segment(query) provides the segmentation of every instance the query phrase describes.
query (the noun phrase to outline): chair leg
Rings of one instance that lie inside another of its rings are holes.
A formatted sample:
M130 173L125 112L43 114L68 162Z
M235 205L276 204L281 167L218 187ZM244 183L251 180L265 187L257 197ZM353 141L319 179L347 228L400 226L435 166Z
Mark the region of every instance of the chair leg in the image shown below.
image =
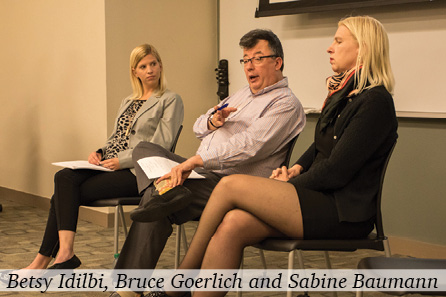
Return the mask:
M119 254L118 250L119 242L119 213L120 211L119 206L118 204L115 208L114 221L114 258L115 260L118 258Z
M118 204L115 208L114 221L114 259L115 263L116 261L119 256L119 222L121 221L123 228L125 238L127 237L128 233L125 218L124 211L122 205Z
M329 253L328 251L324 251L324 257L327 269L331 270L332 269ZM333 297L337 297L337 292L335 291L333 291L331 292Z
M181 236L183 229L180 227L183 225L177 225L176 228L176 239L175 258L175 262L174 267L176 270L179 266L180 258L181 240Z
M324 251L324 257L327 269L332 269L331 265L330 256L329 258L329 253L328 251Z
M293 250L289 252L288 263L288 269L290 270L294 269L294 264L295 250Z
M259 255L264 269L267 269L266 259L264 253L265 252L261 249L259 249Z
M385 256L387 257L391 257L391 252L389 243L388 239L387 239L383 240L383 241Z
M299 264L299 269L303 270L303 272L305 268L304 265L304 260L303 255L301 250L294 250L297 251L298 260ZM303 294L296 295L299 297L309 297L308 292L306 291L304 291Z
M384 239L383 241L384 251L386 257L391 257L391 252L389 243L388 239ZM363 297L363 291L360 289L359 288L356 292L356 297Z
M126 238L128 234L128 232L125 219L124 211L122 205L118 205L119 213L121 218L121 222L122 224L125 237Z
M182 233L181 231L182 236L183 244L184 253L186 254L188 250L189 246L189 243L188 242L186 233L184 224L182 224L181 227Z
M292 270L294 267L295 250L293 250L289 252L288 259L288 270ZM288 297L292 297L293 290L287 290L286 296Z
M297 250L298 260L299 264L299 268L303 270L304 268L305 270L304 265L304 261L303 257L302 252L301 250Z
M179 268L181 253L181 241L183 241L183 244L184 254L186 254L188 250L189 245L188 242L185 228L184 224L180 224L182 225L177 225L176 230L176 239L175 258L175 269Z

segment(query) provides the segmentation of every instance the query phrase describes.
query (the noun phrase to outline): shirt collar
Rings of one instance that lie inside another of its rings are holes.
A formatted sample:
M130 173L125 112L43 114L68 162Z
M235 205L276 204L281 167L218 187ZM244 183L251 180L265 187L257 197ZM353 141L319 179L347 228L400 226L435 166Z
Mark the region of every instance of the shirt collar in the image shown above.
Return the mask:
M268 86L261 90L256 93L252 93L252 90L251 92L253 96L258 96L269 92L275 89L281 88L288 87L288 79L289 78L285 77L284 78L277 82L272 85Z

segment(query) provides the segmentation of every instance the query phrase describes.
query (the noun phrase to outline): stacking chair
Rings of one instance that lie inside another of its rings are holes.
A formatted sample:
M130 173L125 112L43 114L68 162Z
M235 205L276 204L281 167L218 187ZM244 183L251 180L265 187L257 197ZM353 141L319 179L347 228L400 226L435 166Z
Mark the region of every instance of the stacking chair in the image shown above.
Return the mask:
M293 239L287 239L269 238L253 246L262 250L288 252L288 269L293 269L294 265L295 251L298 251L298 257L300 268L304 269L303 259L301 251L324 251L324 255L327 269L331 269L331 265L328 251L347 251L351 252L360 249L367 249L384 251L386 257L390 257L391 254L388 239L384 234L381 209L382 190L385 175L388 164L396 143L396 142L389 151L386 159L381 169L381 175L379 189L376 200L376 211L375 232L371 233L367 238L360 239L336 240L338 239L317 240ZM288 291L286 296L291 296L292 291Z
M176 226L176 238L175 261L175 269L177 269L179 265L180 261L181 253L181 241L183 241L183 244L184 254L187 253L188 248L188 244L187 237L185 233L184 223ZM282 166L289 166L290 160L297 140L299 136L299 133L296 137L291 140L289 146L285 159L281 165ZM266 264L264 255L262 250L260 250L260 256L264 265L265 269L266 268ZM200 219L198 218L197 218L193 221L197 221Z
M358 264L358 269L399 269L403 270L410 269L433 269L437 270L439 269L446 270L446 259L432 259L410 258L396 258L374 257L368 257L361 260ZM399 296L409 294L431 295L440 296L446 296L446 291L418 291L407 289L403 289L400 291L385 291L383 292L391 295L395 295ZM358 297L362 297L363 292L359 290L356 295ZM376 277L380 277L377 271L371 274L377 274Z
M139 205L141 199L140 195L135 197L122 197L103 199L97 200L85 206L94 207L115 207L114 222L114 256L115 262L119 255L119 219L123 227L124 234L127 238L127 228L123 208L124 205L131 205L135 206ZM175 153L177 142L181 133L183 126L181 125L176 135L170 151Z

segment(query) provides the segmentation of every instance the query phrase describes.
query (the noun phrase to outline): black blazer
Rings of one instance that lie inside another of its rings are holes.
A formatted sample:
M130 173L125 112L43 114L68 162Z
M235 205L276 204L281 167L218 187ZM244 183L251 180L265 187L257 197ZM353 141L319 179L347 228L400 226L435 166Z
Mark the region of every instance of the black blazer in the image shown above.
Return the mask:
M309 189L331 193L335 199L340 220L352 222L365 221L376 214L376 194L379 189L380 175L380 169L386 159L387 153L397 139L397 122L393 99L384 87L377 86L351 98L339 114L334 126L333 148L330 157L313 164L315 156L315 146L314 142L296 163L304 167L304 172L289 181L297 187L304 187Z

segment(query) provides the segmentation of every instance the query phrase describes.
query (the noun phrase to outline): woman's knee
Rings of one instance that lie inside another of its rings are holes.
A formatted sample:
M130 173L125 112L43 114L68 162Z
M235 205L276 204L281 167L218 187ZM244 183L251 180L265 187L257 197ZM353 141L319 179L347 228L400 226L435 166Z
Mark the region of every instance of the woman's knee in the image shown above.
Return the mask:
M54 176L54 181L56 184L61 182L63 180L69 179L73 173L73 170L68 168L65 168L57 172L56 173Z
M235 209L228 212L225 216L214 235L214 240L225 241L229 241L233 243L238 243L244 245L249 235L252 231L250 221L252 217L244 211L239 209Z
M245 175L238 174L234 174L232 175L226 176L221 179L217 185L214 190L215 191L226 194L232 194L236 193L240 190L247 185L247 183L245 179Z

